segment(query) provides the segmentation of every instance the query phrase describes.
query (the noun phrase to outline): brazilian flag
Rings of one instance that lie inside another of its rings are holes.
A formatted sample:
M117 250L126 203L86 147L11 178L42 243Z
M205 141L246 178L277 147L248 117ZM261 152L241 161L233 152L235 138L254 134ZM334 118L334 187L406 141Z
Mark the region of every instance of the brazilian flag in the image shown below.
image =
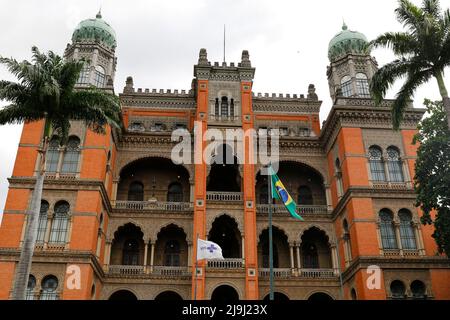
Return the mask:
M295 218L299 220L304 221L304 220L296 211L297 205L288 192L281 181L270 166L269 169L269 173L271 176L271 195L273 199L278 199L282 200L287 209L293 218Z

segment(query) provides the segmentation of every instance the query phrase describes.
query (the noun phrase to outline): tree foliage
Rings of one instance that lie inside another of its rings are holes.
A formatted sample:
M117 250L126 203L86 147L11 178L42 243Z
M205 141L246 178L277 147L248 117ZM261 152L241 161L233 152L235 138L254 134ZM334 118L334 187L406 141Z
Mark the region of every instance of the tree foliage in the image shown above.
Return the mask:
M437 81L446 111L449 116L448 122L450 123L450 102L443 78L444 69L450 66L450 10L441 11L439 0L423 0L420 8L408 0L399 0L399 6L395 11L397 20L404 26L406 32L387 32L381 35L370 43L373 48L382 47L391 49L398 58L380 68L374 75L370 83L371 93L377 104L381 102L387 91L397 80L405 78L405 82L397 94L392 107L393 128L398 129L405 109L419 86L427 82L434 77Z
M75 86L85 61L66 61L50 50L47 54L41 53L37 47L32 47L32 62L26 61L19 62L12 58L0 57L0 63L5 65L12 74L17 77L18 82L0 80L0 98L10 103L0 111L0 125L10 123L20 123L28 121L35 121L45 119L48 127L61 137L61 145L66 142L70 127L70 120L80 120L85 122L88 127L98 133L104 133L106 123L119 127L120 107L117 97L93 86L82 90L75 90Z
M419 126L419 130L414 139L414 143L420 143L417 154L417 159L415 165L415 175L414 179L417 196L417 201L416 206L420 206L423 212L421 219L422 224L433 224L435 228L433 236L438 246L439 252L443 252L450 257L450 131L447 130L447 125L446 114L441 101L432 102L426 99L424 103L430 116L422 120Z

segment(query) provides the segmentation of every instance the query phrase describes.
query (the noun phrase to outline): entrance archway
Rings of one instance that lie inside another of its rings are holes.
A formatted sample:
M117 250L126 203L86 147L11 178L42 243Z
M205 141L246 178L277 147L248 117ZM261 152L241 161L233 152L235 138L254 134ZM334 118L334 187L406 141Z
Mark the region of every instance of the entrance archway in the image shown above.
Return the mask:
M224 303L235 302L239 300L239 296L236 290L232 287L228 285L221 285L214 290L211 296L211 301L213 301L217 303Z
M227 215L222 215L213 222L212 227L210 231L208 236L208 240L212 241L218 244L222 249L222 253L224 258L241 258L241 235L236 222L234 219Z
M328 301L332 301L333 299L331 296L325 293L321 292L319 292L312 294L308 299L308 301L316 301L321 302Z
M289 297L282 293L278 292L274 292L274 301L288 301L290 300ZM268 294L264 297L263 301L266 302L270 301L270 294Z
M166 291L162 292L155 297L155 301L182 301L183 299L179 294L173 291Z
M114 292L109 298L109 300L116 300L129 301L133 301L138 300L136 296L130 291L126 290L121 290Z

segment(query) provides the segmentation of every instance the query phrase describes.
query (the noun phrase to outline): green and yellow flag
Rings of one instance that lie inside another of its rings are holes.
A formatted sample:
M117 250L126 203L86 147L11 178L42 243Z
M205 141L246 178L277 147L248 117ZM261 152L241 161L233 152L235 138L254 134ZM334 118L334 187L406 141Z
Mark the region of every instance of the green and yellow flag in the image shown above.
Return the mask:
M295 202L290 195L277 175L276 175L271 166L268 169L271 176L271 195L272 199L278 199L282 200L285 206L293 218L295 218L299 220L304 221L304 219L296 212L297 206Z

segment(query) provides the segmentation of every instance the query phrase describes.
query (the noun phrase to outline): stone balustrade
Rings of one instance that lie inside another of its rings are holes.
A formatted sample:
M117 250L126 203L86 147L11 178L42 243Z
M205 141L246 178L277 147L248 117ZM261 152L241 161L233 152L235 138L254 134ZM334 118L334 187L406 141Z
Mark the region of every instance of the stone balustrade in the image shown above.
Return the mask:
M298 205L297 210L300 215L311 214L309 215L320 214L328 214L328 209L326 205ZM272 213L275 214L288 214L288 212L284 204L275 204L277 205L272 205ZM269 204L257 204L256 208L258 214L268 214L269 210Z
M177 212L188 211L193 210L193 204L188 202L164 202L156 201L158 202L144 201L123 201L119 200L115 201L114 208L119 209L142 210L164 211L173 212Z
M243 196L242 192L217 192L213 191L215 192L207 192L206 196L206 200L208 201L227 202L239 202L243 201Z
M232 269L243 268L244 266L244 259L240 258L227 258L225 259L218 259L208 260L207 264L208 268L217 269Z

